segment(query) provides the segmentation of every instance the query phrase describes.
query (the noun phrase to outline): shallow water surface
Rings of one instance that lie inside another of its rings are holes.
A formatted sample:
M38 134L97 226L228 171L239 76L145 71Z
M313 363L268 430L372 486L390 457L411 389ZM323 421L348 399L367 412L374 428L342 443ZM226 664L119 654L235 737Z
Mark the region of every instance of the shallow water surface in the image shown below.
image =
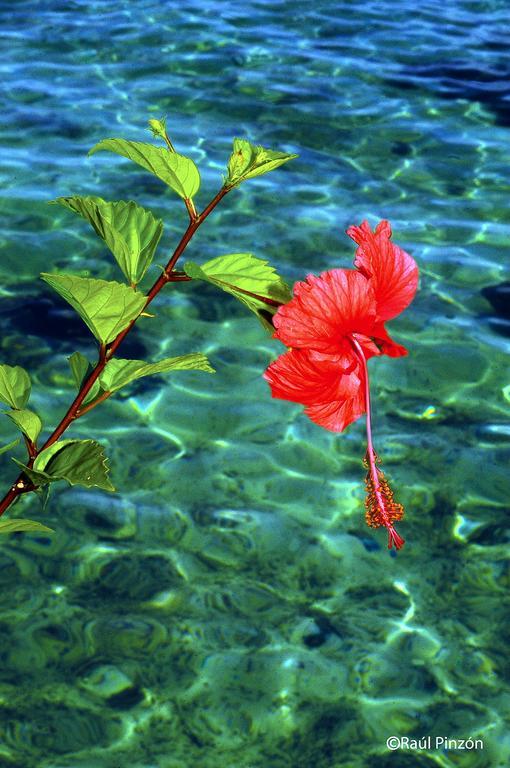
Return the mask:
M25 366L33 381L32 407L42 415L48 435L74 396L67 358L77 349L93 360L96 348L85 325L37 276L42 271L74 272L117 281L121 273L84 222L47 201L71 193L137 201L165 219L165 234L146 282L149 287L186 226L186 210L159 181L123 159L86 153L100 139L112 136L149 142L146 119L166 115L174 145L197 162L203 182L196 204L202 209L220 187L234 136L300 155L297 160L230 193L194 238L185 257L200 263L223 253L248 252L270 261L290 284L308 274L351 265L355 248L344 232L348 225L390 219L395 242L415 256L421 270L420 292L407 312L389 325L391 334L409 349L408 358L371 360L375 443L406 515L400 527L407 544L396 557L386 549L385 534L365 527L363 516L364 419L336 435L309 422L298 405L271 399L262 371L283 349L234 298L203 285L177 283L154 302L155 319L138 324L123 347L122 357L151 360L194 351L206 352L217 373L181 372L140 380L76 423L68 436L98 439L106 448L117 493L56 486L44 514L36 499L25 498L11 511L55 527L55 535L14 534L1 541L0 698L0 765L16 768L218 768L502 768L508 765L508 597L509 321L503 284L508 283L509 59L508 5L502 0L409 3L384 0L233 2L91 1L1 0L3 102L0 153L2 227L0 241L2 363ZM432 738L431 744L388 750L389 737ZM446 748L434 738L482 740L484 748ZM0 459L5 489L16 474L5 454ZM13 439L10 419L1 424L2 445Z

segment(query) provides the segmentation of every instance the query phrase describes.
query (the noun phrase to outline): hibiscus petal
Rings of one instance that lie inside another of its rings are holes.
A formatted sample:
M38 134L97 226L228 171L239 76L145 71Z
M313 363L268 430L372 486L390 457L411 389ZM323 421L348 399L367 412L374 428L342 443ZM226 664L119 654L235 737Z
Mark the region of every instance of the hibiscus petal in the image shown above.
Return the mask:
M356 333L351 336L359 343L361 347L365 358L367 360L374 356L378 356L382 354L381 350L379 348L371 339L366 336ZM375 331L376 326L375 325L371 332L374 337L376 336Z
M294 287L294 299L279 308L273 318L273 323L276 329L275 337L288 346L313 349L329 354L349 351L345 337L354 332L370 336L375 319L376 307L375 296L370 282L359 271L343 269L335 269L323 273L319 276L308 275L306 281L296 283Z
M315 423L324 428L334 432L341 432L350 424L364 414L366 410L364 396L361 386L356 395L348 400L335 401L316 404L309 406L305 409L305 414Z
M379 323L374 326L373 332L373 336L381 349L381 353L393 357L404 356L408 354L408 350L405 347L394 342L388 334L383 323Z
M374 288L377 305L378 320L386 321L400 314L411 302L417 290L418 278L418 268L413 258L399 247L390 242L391 232L391 227L388 221L382 220L378 225L374 233L366 220L359 226L350 226L346 232L360 247L356 250L354 265L364 277L369 278Z
M353 352L351 356L336 355L332 356L326 355L307 350L293 349L272 362L263 375L270 385L273 398L278 398L307 405L327 401L339 401L351 399L360 388L359 363Z

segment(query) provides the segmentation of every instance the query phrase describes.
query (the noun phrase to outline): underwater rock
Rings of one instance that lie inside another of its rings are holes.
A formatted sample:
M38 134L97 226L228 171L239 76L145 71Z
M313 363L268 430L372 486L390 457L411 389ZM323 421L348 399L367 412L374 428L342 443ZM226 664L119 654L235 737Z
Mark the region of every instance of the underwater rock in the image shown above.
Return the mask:
M81 687L104 700L109 707L120 710L128 710L140 703L144 700L144 694L140 687L134 683L126 674L116 667L109 665L103 665L95 668L88 673L80 683Z
M88 537L94 535L101 540L119 540L132 538L137 533L137 508L129 499L92 489L71 488L64 495L56 497L55 502L57 520L65 517L67 527L78 534L86 531ZM68 509L72 509L72 516L68 515Z
M145 618L130 614L129 618L121 616L109 616L104 618L93 620L86 625L85 630L86 638L99 657L107 657L115 663L129 659L146 659L164 644L168 643L168 631L162 624L151 618Z
M318 706L337 703L340 691L344 690L347 676L345 666L337 659L326 659L306 649L296 649L291 645L284 647L259 649L248 652L244 650L228 650L208 656L194 685L179 696L179 709L181 717L186 719L186 726L201 743L219 748L227 744L231 748L246 739L248 733L266 736L271 733L275 737L294 737L299 731L303 718L315 720Z
M510 337L510 282L506 281L496 285L487 286L480 291L481 295L490 303L494 311L494 315L488 318L489 325L494 332L506 337Z
M99 599L132 602L144 601L160 591L180 584L182 579L171 559L163 555L153 555L133 552L119 553L112 551L106 553L100 551L81 568L81 582L78 589L79 600L95 602Z
M144 493L136 495L139 533L146 541L153 541L159 544L165 543L164 546L176 544L181 541L190 527L191 521L187 513L181 509L167 502L158 506L141 503L138 499Z
M338 643L343 640L343 633L337 629L327 616L318 616L313 619L309 618L305 619L293 634L291 638L295 641L301 641L304 646L309 649L319 648L329 641L331 645L333 642Z
M483 297L487 299L493 308L497 316L503 318L510 320L510 282L503 282L499 284L485 287L480 292Z

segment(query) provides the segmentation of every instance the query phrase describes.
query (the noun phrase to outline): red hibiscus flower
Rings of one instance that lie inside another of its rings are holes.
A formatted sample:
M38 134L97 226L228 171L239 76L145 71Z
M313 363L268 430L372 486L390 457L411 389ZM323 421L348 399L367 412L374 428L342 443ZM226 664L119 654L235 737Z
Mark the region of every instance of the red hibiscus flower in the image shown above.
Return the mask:
M273 318L275 336L290 349L270 365L264 375L272 390L272 396L303 404L307 416L317 424L331 431L340 432L366 412L367 450L364 462L367 469L366 521L372 527L386 526L388 532L388 547L402 548L404 542L392 524L403 517L403 507L395 502L387 481L377 464L379 460L372 444L369 382L367 364L369 358L383 354L393 357L407 355L407 349L391 340L383 324L400 314L411 302L416 292L418 280L418 268L412 257L390 241L391 233L389 222L381 220L374 233L365 220L360 226L351 226L346 233L358 244L353 269L333 269L318 276L308 275L305 282L295 283L293 300L279 308Z

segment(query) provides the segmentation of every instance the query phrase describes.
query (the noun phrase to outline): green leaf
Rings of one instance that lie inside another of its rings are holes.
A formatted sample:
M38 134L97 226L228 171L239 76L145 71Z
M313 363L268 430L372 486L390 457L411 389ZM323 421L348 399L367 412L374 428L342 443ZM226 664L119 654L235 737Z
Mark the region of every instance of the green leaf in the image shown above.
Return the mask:
M77 213L89 222L99 236L104 240L130 284L135 285L141 281L152 261L163 230L163 222L155 218L151 212L131 201L106 202L102 198L90 196L86 197L75 196L57 198L54 202L62 205Z
M32 411L25 409L9 411L4 412L18 427L22 432L30 441L35 442L37 439L43 426L40 417Z
M108 477L109 470L103 447L94 440L76 440L70 439L57 442L39 454L35 460L33 468L37 471L42 471L53 479L65 479L72 485L78 484L87 487L95 486L110 491L115 490Z
M89 376L93 369L92 366L85 356L84 356L79 352L74 352L68 359L71 368L72 374L78 390L80 390L82 384L85 378ZM96 380L88 394L83 401L83 405L86 405L94 400L97 396L101 394L101 388L98 380Z
M20 439L21 438L18 438L13 441L7 445L0 448L0 455L8 451L19 443Z
M253 145L247 140L236 138L233 143L233 151L228 162L228 172L225 185L230 187L248 179L264 174L278 167L289 160L299 156L296 154L292 154L266 149L260 146Z
M292 297L289 287L270 265L265 260L259 259L249 254L240 253L226 255L215 258L200 266L192 262L185 263L184 270L189 277L205 280L213 284L236 297L257 315L263 326L273 333L274 329L266 314L273 315L277 310L279 305L289 302ZM256 296L268 299L273 303L266 303Z
M128 286L115 282L69 275L41 273L42 279L58 292L78 313L94 335L101 343L106 344L114 340L139 314L143 308L146 300L144 296Z
M44 472L35 470L26 466L23 462L13 457L11 457L14 462L18 465L32 482L35 486L41 486L45 485L54 480L62 479L60 478L52 478Z
M182 198L193 198L200 186L200 177L198 169L193 161L188 158L163 147L159 147L146 143L113 138L102 140L89 151L89 155L99 151L110 151L129 159L151 172L169 186Z
M25 519L7 519L5 520L0 520L0 534L5 534L19 532L55 532L54 530L36 521Z
M79 389L85 377L92 371L92 367L90 363L84 355L77 351L76 350L68 359L72 374L77 388Z
M206 356L200 353L195 353L169 358L153 363L148 363L138 360L110 359L100 377L101 387L106 391L113 392L128 384L136 379L149 375L162 373L173 370L183 370L196 369L212 373L214 370L210 365Z
M48 484L41 487L35 488L34 491L38 497L41 504L42 510L45 511L48 501L50 494L51 489L51 485Z
M84 440L69 439L56 442L38 454L31 469L16 459L12 459L18 464L33 483L39 486L64 479L72 485L82 485L86 487L98 487L105 490L111 491L115 490L108 477L109 469L103 447L95 441L90 439Z
M28 374L21 366L10 366L3 363L0 367L0 401L4 402L14 409L23 409L26 405L29 399L31 388L31 382Z

